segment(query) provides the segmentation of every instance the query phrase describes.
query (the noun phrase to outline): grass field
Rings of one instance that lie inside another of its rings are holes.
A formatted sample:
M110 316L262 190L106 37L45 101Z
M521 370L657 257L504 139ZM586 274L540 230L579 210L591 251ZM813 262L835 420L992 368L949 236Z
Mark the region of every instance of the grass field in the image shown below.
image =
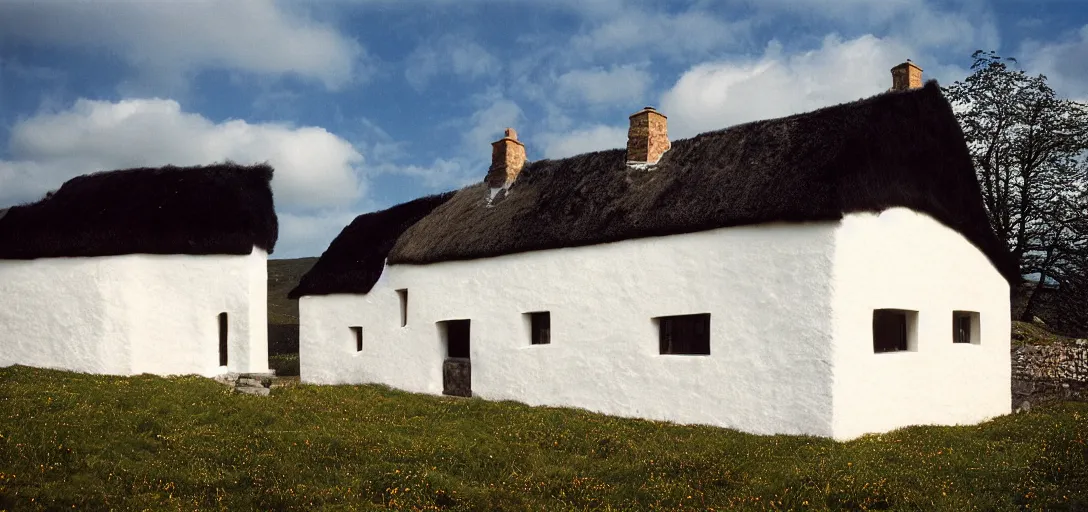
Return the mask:
M230 394L225 387L203 378L105 377L20 367L0 368L0 510L62 509L249 510L255 509L546 510L869 509L920 510L1088 510L1088 404L1061 404L968 427L917 427L843 443L807 437L747 435L728 430L613 418L578 410L529 407L513 403L413 395L375 386L301 386L275 389L269 398Z

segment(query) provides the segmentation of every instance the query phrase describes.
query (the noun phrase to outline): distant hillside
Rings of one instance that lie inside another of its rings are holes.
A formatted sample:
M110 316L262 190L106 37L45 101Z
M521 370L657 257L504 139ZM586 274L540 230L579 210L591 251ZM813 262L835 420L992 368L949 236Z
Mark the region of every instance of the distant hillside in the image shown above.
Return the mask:
M297 285L300 279L314 264L318 257L291 259L268 259L268 301L269 349L271 354L298 352L298 300L288 300L287 293Z

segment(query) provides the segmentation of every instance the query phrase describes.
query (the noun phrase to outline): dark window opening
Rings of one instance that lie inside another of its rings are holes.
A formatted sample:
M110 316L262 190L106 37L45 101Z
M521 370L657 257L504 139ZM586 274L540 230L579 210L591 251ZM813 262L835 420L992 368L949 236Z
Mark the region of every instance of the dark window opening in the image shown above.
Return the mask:
M408 293L408 289L401 289L397 291L399 299L400 307L401 325L402 327L406 326L407 322Z
M873 311L873 319L872 323L873 333L873 347L875 353L906 351L911 349L911 338L917 312L904 310L886 309L878 309Z
M361 352L363 348L363 334L361 326L351 326L350 329L354 335L356 350L357 352Z
M218 315L219 337L219 366L227 366L228 362L228 317L226 312L223 312Z
M450 320L448 321L440 322L445 333L445 338L448 358L462 358L466 359L470 358L470 320Z
M659 344L660 354L689 355L710 355L710 314L694 314L690 315L671 316L658 318L659 330Z
M535 345L544 344L550 344L550 312L536 312L532 313L528 313L530 320L531 344Z
M962 343L967 344L974 343L978 343L979 327L979 313L967 311L953 311L953 343Z

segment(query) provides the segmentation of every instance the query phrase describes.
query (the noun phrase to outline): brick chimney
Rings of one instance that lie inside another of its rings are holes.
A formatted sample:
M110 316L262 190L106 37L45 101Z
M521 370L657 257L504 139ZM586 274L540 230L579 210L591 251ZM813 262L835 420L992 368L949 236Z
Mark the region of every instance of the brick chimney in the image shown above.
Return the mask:
M902 91L919 88L923 87L922 78L922 69L916 65L908 58L907 61L891 69L893 86L891 90Z
M512 128L506 128L504 136L500 140L493 142L492 162L485 180L491 188L499 188L508 185L514 181L526 162L526 153L524 144L517 140L516 131Z
M638 112L629 116L630 124L628 135L627 152L626 161L652 164L657 162L663 153L671 147L667 132L667 120L666 116L656 111L653 107L647 106Z

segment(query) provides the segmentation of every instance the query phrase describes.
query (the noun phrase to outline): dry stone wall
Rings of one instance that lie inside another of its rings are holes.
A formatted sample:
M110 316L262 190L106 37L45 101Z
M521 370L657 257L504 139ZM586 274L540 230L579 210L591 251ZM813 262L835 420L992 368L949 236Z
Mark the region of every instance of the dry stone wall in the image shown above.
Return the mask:
M1031 406L1054 400L1079 400L1088 401L1088 340L1078 340L1068 343L1057 343L1049 345L1030 345L1012 346L1012 387L1013 409L1017 411L1030 409Z

